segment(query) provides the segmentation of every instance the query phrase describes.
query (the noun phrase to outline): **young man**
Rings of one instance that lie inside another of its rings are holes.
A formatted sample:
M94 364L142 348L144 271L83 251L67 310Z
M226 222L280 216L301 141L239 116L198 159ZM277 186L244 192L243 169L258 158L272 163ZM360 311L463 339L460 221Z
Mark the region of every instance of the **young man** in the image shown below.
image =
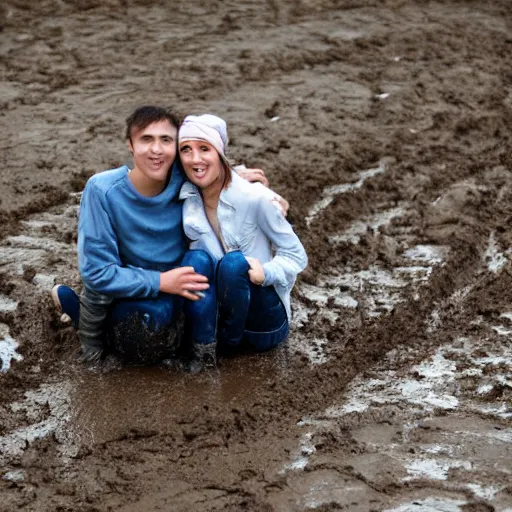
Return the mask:
M53 299L62 312L69 317L77 329L82 349L81 361L98 361L107 345L121 354L126 361L141 364L150 364L171 356L180 341L183 319L191 305L201 299L213 278L214 268L195 251L187 252L187 245L182 226L182 205L179 194L184 178L181 168L175 163L179 118L170 110L159 107L147 106L136 109L127 120L126 138L133 157L133 169L124 166L94 175L87 183L82 196L78 229L78 259L83 288L80 300L71 288L58 284L52 291ZM198 340L209 330L200 322L188 322L188 334ZM248 170L244 176L251 181L267 181L261 170Z

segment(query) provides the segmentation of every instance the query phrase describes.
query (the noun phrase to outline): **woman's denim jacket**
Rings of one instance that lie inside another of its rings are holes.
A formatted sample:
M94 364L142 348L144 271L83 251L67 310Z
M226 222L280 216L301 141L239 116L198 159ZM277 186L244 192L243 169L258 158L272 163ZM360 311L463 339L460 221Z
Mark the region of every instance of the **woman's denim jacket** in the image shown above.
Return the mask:
M190 182L185 182L180 193L180 199L184 199L183 212L183 225L185 234L190 241L190 249L200 249L206 251L218 262L226 252L239 250L246 256L257 258L263 266L265 277L262 286L274 286L285 307L289 321L291 320L290 294L295 282L297 274L307 266L308 259L305 250L291 226L280 211L271 201L274 196L273 192L259 183L249 183L232 171L232 181L228 188L221 192L217 209L217 216L224 244L223 246L213 230L205 213L201 196L197 188Z

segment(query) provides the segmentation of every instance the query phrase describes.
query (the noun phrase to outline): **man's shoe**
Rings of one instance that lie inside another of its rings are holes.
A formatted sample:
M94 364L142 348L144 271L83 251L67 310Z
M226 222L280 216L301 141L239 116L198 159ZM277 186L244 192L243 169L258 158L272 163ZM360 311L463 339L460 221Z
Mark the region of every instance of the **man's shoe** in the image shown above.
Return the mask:
M207 344L200 344L194 342L192 346L192 358L189 364L188 369L190 373L199 373L206 370L211 370L217 368L217 358L216 353L217 343L215 342Z
M60 320L64 323L71 323L75 329L78 329L80 309L80 303L78 295L74 291L73 289L65 285L58 284L54 286L51 292L52 298L56 307L61 314Z

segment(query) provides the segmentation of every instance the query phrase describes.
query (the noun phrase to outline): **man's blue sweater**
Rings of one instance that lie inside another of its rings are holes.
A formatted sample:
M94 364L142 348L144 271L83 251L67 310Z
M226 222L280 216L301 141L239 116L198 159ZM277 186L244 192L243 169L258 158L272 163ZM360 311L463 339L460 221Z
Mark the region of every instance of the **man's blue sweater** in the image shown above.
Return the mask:
M86 286L97 292L119 298L154 297L159 293L160 273L178 266L185 253L187 245L182 226L182 203L179 199L179 192L184 179L182 171L174 164L169 182L164 190L156 197L146 197L139 194L128 177L129 170L126 166L96 174L87 183L82 196L78 228L78 257L80 274Z

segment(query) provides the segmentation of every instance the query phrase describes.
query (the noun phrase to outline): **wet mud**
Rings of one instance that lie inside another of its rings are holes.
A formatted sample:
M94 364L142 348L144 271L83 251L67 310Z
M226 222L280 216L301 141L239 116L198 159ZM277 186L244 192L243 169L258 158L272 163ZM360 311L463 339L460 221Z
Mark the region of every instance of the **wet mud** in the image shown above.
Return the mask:
M7 0L0 7L0 186L0 510L328 511L512 511L512 232L512 14L508 1L370 1L344 0L169 2L76 0L31 2ZM264 168L274 188L291 202L290 219L309 253L311 266L300 276L293 296L294 326L288 345L265 355L222 359L217 371L192 377L165 367L123 369L114 358L89 368L76 363L77 339L72 329L58 321L48 294L57 281L80 287L76 263L76 216L83 184L92 173L131 161L123 140L123 120L137 104L171 104L184 113L209 111L227 118L231 138L230 155L234 162Z

